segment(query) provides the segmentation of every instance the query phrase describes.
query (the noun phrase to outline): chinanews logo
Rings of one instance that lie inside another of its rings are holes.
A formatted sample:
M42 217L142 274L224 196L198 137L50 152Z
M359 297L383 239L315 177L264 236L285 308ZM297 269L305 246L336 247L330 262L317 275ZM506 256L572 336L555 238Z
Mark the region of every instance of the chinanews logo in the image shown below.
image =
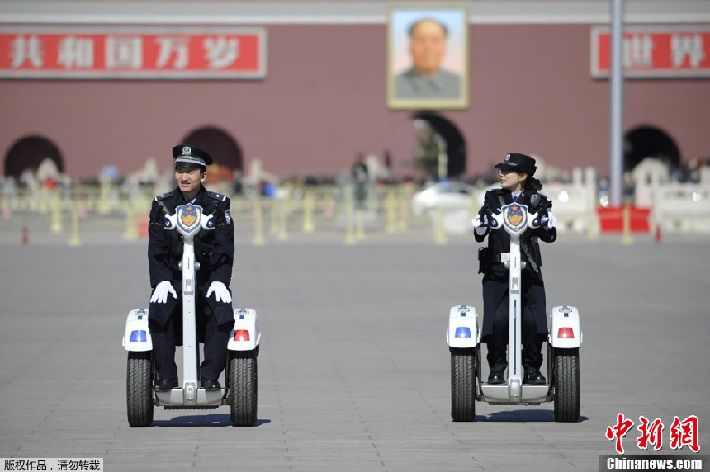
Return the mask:
M620 470L706 470L705 456L699 455L700 449L699 418L693 414L682 419L675 415L668 428L661 418L648 418L640 415L636 423L622 413L617 413L616 422L606 428L605 439L613 442L616 455L600 455L599 471ZM634 444L638 450L646 451L646 454L624 455L635 430L639 433L635 435ZM675 455L650 454L650 451L662 451L666 445L672 451L681 451L686 450L693 454ZM624 442L626 438L626 450Z

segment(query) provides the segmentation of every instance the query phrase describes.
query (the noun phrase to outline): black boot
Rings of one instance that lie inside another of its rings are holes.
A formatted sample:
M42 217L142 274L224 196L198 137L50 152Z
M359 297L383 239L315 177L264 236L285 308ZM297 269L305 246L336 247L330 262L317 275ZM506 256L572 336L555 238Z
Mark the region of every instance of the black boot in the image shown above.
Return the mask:
M218 380L208 379L203 378L201 381L201 387L209 391L220 390L221 388L220 384Z
M504 371L491 371L487 383L490 385L499 385L504 383Z
M154 390L158 392L165 392L169 391L173 388L176 388L178 384L176 379L156 379L154 383Z
M544 385L547 383L546 379L542 374L539 369L533 368L525 368L525 372L523 380L523 384L534 385Z

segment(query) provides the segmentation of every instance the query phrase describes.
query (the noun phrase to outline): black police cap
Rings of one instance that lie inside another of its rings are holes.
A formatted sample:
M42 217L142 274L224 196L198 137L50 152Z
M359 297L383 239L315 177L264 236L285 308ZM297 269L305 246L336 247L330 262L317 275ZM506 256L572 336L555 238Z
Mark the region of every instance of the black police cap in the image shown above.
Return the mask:
M534 174L537 169L535 165L536 163L535 159L527 155L520 153L508 153L502 162L494 166L501 170L510 170L521 173L525 173L531 176Z
M180 144L173 147L173 156L175 159L175 166L195 167L206 168L206 166L212 164L213 160L211 156L205 151L195 146L188 144Z

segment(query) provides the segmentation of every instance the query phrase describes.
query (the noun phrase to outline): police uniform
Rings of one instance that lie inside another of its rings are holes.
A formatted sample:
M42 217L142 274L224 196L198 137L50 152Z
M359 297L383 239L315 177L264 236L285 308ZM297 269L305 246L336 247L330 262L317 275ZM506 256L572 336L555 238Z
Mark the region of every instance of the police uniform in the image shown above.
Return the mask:
M477 242L483 242L488 235L488 246L479 250L480 271L483 275L484 318L481 335L482 341L487 342L491 379L497 374L501 382L507 364L506 355L506 346L508 342L509 303L508 296L509 284L507 271L500 255L510 253L510 236L503 230L491 231L488 227L484 234L474 233ZM523 346L522 361L527 373L532 372L544 379L539 372L542 362L542 342L547 336L546 301L541 268L542 262L538 240L548 243L556 241L556 228L543 227L534 229L528 228L520 237L521 260L526 263L522 276L522 336ZM551 203L547 197L535 191L525 190L515 197L509 189L497 189L486 192L484 202L479 215L497 211L501 206L515 202L527 205L530 213L545 214L551 207ZM507 160L495 167L525 172L531 177L535 170L534 161L531 157L514 153L507 156Z
M170 281L177 294L177 298L168 295L166 303L151 302L149 314L151 333L154 345L154 357L158 372L158 379L174 385L177 380L177 369L174 358L176 344L181 345L182 320L181 273L179 266L182 257L183 245L182 237L176 230L165 230L165 216L174 214L177 206L189 203L201 206L205 214L213 215L214 229L200 231L194 238L195 259L201 266L196 272L196 321L199 341L204 343L204 359L200 367L200 374L204 386L205 380L217 380L225 366L228 339L233 326L233 312L231 302L218 301L216 296L205 297L211 282L220 281L228 288L231 280L234 255L234 226L230 212L230 201L228 197L207 190L201 185L196 197L188 202L177 186L173 191L154 198L149 219L149 246L148 250L150 281L153 292L161 281ZM213 161L206 152L188 144L174 147L173 154L176 159L176 166L198 164L202 171Z

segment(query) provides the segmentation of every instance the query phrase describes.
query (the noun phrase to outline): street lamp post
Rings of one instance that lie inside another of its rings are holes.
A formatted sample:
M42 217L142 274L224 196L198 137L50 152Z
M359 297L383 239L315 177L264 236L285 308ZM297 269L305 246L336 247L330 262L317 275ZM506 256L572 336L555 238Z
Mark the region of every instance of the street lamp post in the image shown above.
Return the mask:
M611 12L612 30L611 35L612 61L610 75L610 150L609 173L609 204L613 206L621 205L622 195L623 149L622 139L623 127L623 64L622 60L623 52L623 0L611 0Z

